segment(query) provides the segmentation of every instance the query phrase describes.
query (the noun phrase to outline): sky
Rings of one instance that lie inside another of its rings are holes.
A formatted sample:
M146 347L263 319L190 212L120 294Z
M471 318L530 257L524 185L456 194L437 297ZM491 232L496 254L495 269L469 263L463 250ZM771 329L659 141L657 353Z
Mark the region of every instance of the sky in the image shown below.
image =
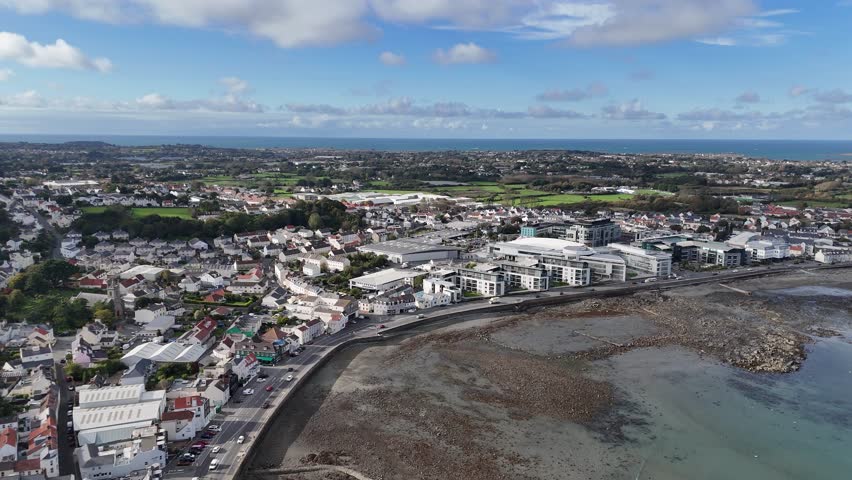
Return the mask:
M0 134L78 134L434 138L583 138L852 139L852 0L100 0L0 0Z

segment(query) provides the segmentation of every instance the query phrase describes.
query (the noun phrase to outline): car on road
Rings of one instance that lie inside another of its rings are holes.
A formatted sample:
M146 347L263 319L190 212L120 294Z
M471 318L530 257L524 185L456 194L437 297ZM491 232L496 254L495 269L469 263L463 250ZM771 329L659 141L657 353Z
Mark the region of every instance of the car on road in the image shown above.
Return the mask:
M253 395L254 391L253 389L245 389L243 392L244 395Z
M266 381L266 378L257 376L256 382L261 383Z
M258 373L258 378L267 379L269 375L263 372L262 371L259 375Z
M295 377L291 374L290 375L286 375L288 376L284 379L288 382L291 382L294 378Z
M216 470L216 469L218 466L218 459L213 459L210 464L209 466L209 470Z
M266 409L270 407L270 403L267 401L263 403L262 406L263 409Z
M211 451L213 454L217 454L221 449L221 447L217 445L218 446L214 446Z
M423 314L418 314L417 317L419 319L421 319L425 318L425 315Z
M211 431L218 432L222 429L221 428L219 425L215 424L210 424L212 425L207 426L207 429Z
M382 329L386 328L387 327L383 324L382 324L377 328Z
M267 385L265 388L266 391L269 392L273 391L273 389L272 385Z
M292 367L288 367L288 372L293 372L294 370L294 368Z
M237 444L243 444L245 440L245 437L242 435L240 435L237 439Z

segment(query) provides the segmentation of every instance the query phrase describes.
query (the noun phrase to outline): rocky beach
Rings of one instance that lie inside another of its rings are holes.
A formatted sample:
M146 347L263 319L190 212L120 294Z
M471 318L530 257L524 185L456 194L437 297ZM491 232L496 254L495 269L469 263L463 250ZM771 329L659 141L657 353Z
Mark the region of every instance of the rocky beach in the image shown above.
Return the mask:
M852 361L852 273L840 270L814 276L805 272L737 282L724 286L714 284L600 300L591 300L492 318L469 318L440 323L391 338L382 344L347 348L321 369L280 413L253 461L249 478L496 479L746 478L795 478L808 467L811 478L837 478L830 475L849 467L849 459L835 451L852 445L848 422L838 421L852 408L849 381ZM838 386L837 372L846 373Z

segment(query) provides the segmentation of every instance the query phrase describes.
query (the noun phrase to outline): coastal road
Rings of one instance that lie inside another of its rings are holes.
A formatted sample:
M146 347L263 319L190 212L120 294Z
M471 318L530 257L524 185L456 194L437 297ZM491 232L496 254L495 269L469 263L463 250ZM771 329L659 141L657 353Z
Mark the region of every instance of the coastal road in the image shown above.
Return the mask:
M648 283L618 283L598 285L592 288L578 288L564 287L545 292L527 292L501 297L498 304L493 305L484 299L446 306L388 318L375 317L370 320L359 320L339 333L319 337L297 357L288 358L279 366L262 368L270 376L265 383L249 382L245 388L254 388L254 395L246 396L240 391L214 420L222 429L192 466L182 467L170 464L166 471L166 479L213 478L227 480L238 477L242 461L252 444L258 440L258 434L275 413L278 406L292 394L299 382L287 383L288 366L294 368L293 375L300 377L310 373L339 345L352 340L388 335L395 330L431 321L435 317L471 315L479 310L488 315L499 308L505 313L511 313L506 307L512 305L522 307L561 303L587 298L596 298L708 283L724 282L783 272L819 270L815 263L765 267L750 267L726 271L691 273L685 278L661 280ZM218 458L220 463L216 470L210 472L209 465L212 458ZM241 435L245 435L245 443L239 446L235 441ZM272 405L269 409L262 409L261 405L268 399ZM210 452L218 444L222 450L215 455ZM275 388L271 393L264 390L268 383ZM287 411L283 410L277 414L287 415ZM234 403L238 398L243 403Z

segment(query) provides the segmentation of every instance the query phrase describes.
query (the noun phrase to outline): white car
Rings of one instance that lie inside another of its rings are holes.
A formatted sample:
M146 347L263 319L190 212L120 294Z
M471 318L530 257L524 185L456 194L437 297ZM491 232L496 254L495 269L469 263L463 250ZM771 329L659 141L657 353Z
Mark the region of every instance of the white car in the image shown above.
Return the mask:
M221 427L220 426L216 424L212 424L212 425L207 426L207 429L214 432L218 432L221 431Z
M243 391L244 395L252 395L254 392L254 390L252 389L246 389Z
M294 378L294 376L292 375L287 375L287 377L285 378L287 382L291 382Z
M245 440L245 437L242 435L240 435L237 440L238 445L239 444L243 444Z
M221 449L221 447L217 445L218 446L214 446L211 451L212 451L213 455L214 454L218 453Z
M213 459L210 464L209 466L209 470L216 470L217 467L219 462L218 459Z
M256 382L261 383L266 381L266 378L258 377L256 378Z

